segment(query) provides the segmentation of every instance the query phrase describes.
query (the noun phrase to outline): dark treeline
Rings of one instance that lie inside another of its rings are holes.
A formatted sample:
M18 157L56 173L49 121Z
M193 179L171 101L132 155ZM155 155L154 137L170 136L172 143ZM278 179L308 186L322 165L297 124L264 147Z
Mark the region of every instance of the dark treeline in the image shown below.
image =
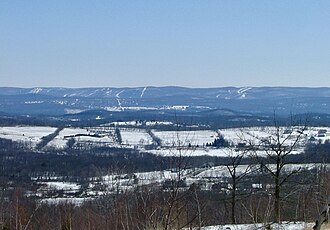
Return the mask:
M170 169L174 167L170 162L175 162L177 157L164 157L144 152L140 152L134 149L106 147L78 148L68 148L63 150L53 149L48 149L43 152L31 150L26 144L19 143L9 140L0 138L0 168L1 176L4 177L20 180L24 179L28 180L31 176L35 177L45 175L52 174L65 177L87 177L98 176L109 172L109 170L114 173L125 173L153 171ZM325 143L311 144L307 145L304 153L287 156L288 163L330 163L330 144L327 140ZM185 168L198 168L210 163L214 166L228 164L232 158L226 157L194 156L187 157ZM259 164L252 158L247 157L242 159L241 164ZM262 163L271 163L265 158Z
M145 121L168 121L174 124L179 124L183 127L188 127L193 130L209 128L215 129L222 128L232 128L258 126L272 126L274 122L273 118L273 114L243 114L229 110L227 111L234 114L223 115L221 110L215 109L207 111L193 113L176 111L176 112L171 111L164 113L157 110L145 111L131 111L111 112L103 110L91 110L75 114L54 115L38 114L23 115L6 113L0 113L0 125L5 126L25 125L48 126L60 127L71 126L76 127L97 126L103 124L120 121L135 121L140 122L140 128L151 128L145 125ZM285 114L281 115L277 114L277 121L278 125L284 126L288 125L288 120L293 119L296 121L296 125L303 124L307 121L313 126L330 126L330 116L327 114L299 114L294 116ZM166 126L159 124L155 124L152 128L164 130L175 130L178 128L174 126ZM102 119L94 119L98 116L102 117Z
M73 229L127 229L177 229L231 223L231 202L229 194L224 190L202 191L198 185L193 184L185 191L180 190L180 183L174 182L172 190L165 190L153 185L140 187L134 190L105 196L101 198L89 201L77 206L69 203L51 204L41 203L24 195L24 188L17 187L9 193L10 199L3 199L3 192L1 192L0 203L0 228L5 229L50 229L54 230ZM312 222L317 215L318 208L322 203L321 197L326 195L329 188L329 170L316 170L314 171L302 171L299 175L295 175L284 188L286 196L282 204L283 220ZM246 177L239 187L239 193L236 198L235 215L235 223L269 223L274 218L273 199L269 194L270 189L244 189L244 184L257 178L253 177ZM260 174L258 178L260 183L269 181L269 177L265 174Z
M307 145L304 152L303 157L306 161L311 162L326 163L330 162L330 141L328 140L327 140L323 143L312 143Z

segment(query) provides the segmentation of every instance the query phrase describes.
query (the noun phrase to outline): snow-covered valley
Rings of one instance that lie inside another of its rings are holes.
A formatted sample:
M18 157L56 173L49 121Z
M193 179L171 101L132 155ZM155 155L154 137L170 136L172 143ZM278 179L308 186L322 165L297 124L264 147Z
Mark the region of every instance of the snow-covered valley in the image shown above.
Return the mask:
M97 126L80 127L22 126L4 126L0 127L1 148L5 149L9 146L21 146L23 155L31 151L38 168L42 168L42 172L32 170L28 175L31 186L23 193L26 197L37 200L39 204L57 205L62 204L72 204L79 207L91 202L108 197L137 195L145 191L152 193L161 192L165 194L171 194L176 190L184 195L198 188L199 194L217 194L221 197L230 197L234 187L238 194L249 194L253 196L270 197L274 189L274 182L271 178L269 172L276 172L277 165L271 162L253 161L253 159L272 157L276 154L288 151L289 156L302 156L307 146L314 146L326 144L330 141L330 127L305 127L301 126L283 127L274 127L270 126L218 129L212 129L201 127L177 126L170 122L160 121L132 121L108 123ZM320 172L329 168L330 164L311 160L306 163L294 161L283 164L282 175L292 175L293 181L298 180L303 183L304 177L309 180L314 177L318 178ZM256 224L232 225L219 225L200 228L205 230L224 229L232 229L243 230L264 228L265 224L260 222ZM73 171L67 175L66 169L71 163L69 159L73 159L83 165L88 164L87 171L81 171L82 175L76 175ZM273 225L273 229L297 229L308 228L312 225L305 222L290 222L282 225ZM112 164L102 166L102 170L98 168L96 164L102 164L102 159L111 158L115 156L119 156L120 161L125 161L124 165L114 160ZM38 162L38 156L42 157L47 156L58 156L59 162L53 162L45 160ZM11 164L17 159L21 161L19 157L9 155L2 161ZM144 165L144 161L151 156L158 162L153 165ZM299 193L307 189L306 185L294 185L295 191ZM16 190L11 179L5 187L7 191ZM233 174L237 178L244 178L244 182L237 185L233 180ZM163 166L164 170L147 170L142 168L157 168L157 163ZM12 178L20 178L22 170L13 172ZM134 170L135 162L139 162L144 167ZM87 163L95 160L91 157L98 158L99 162ZM280 146L279 150L274 149L274 143ZM80 158L84 158L86 163L80 163ZM20 164L27 164L23 160ZM195 162L189 165L188 161Z

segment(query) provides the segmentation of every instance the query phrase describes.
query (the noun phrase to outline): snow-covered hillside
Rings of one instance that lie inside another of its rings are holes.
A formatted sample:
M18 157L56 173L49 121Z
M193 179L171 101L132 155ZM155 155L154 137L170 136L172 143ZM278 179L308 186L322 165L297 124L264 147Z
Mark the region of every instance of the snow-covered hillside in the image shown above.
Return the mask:
M122 88L107 87L97 88L70 88L44 87L26 88L0 87L0 112L24 114L41 114L45 115L54 114L63 114L71 111L84 111L98 109L121 112L128 110L165 110L186 111L188 115L193 111L205 111L217 109L223 109L236 111L240 114L244 113L261 114L272 114L275 109L284 114L297 113L323 113L328 114L330 103L330 88L271 87L229 87L207 88L163 87L144 87Z
M29 145L33 148L34 147L40 142L42 137L46 136L52 133L57 129L53 127L35 126L18 126L10 127L12 126L8 127L0 127L0 138L8 139L11 140Z
M102 126L79 128L67 127L62 130L48 143L46 147L61 149L68 147L68 142L74 140L71 147L89 145L113 147L118 147L122 146L130 148L137 148L141 151L147 151L158 155L169 156L173 155L198 156L206 155L209 156L232 156L240 153L245 150L235 149L238 145L246 143L258 145L263 141L273 136L276 130L272 127L255 127L241 128L221 129L216 131L212 130L178 131L170 131L152 130L151 132L138 126L132 128L118 127L119 134L115 133L116 128L111 123L110 126ZM301 134L300 127L283 127L280 131L280 141L288 145L292 145L300 134L297 148L292 151L293 154L302 152L307 143L323 143L327 140L330 140L330 128L326 127L309 127ZM30 126L14 126L12 127L0 127L0 138L8 139L22 143L33 148L46 136L56 131L56 127ZM220 134L223 138L230 143L230 147L215 148L210 145ZM160 140L156 148L151 149L149 146L155 143L154 137ZM255 150L257 154L262 155L263 150ZM118 143L118 135L120 135L121 143ZM129 124L138 124L136 121Z

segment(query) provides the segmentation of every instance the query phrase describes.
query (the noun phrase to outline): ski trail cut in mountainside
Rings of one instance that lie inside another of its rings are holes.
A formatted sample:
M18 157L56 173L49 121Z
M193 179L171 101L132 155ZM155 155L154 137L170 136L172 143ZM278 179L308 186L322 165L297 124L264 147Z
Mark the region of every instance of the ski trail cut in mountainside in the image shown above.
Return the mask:
M144 87L144 88L141 93L140 98L142 98L147 88L148 87Z
M245 88L240 88L237 92L238 94L242 94L248 91L249 90L253 89L249 87L243 87Z
M116 95L117 98L120 98L120 94L124 92L126 90L123 90L118 93Z

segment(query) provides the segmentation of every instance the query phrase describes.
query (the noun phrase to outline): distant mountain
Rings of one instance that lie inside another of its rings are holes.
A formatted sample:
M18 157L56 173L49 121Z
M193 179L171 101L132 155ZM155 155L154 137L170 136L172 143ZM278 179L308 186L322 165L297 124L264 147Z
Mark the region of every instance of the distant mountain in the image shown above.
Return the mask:
M260 115L271 114L275 111L280 114L317 113L328 114L330 111L330 88L278 87L244 87L240 88L234 87L208 88L161 87L110 88L109 87L99 88L66 88L50 87L24 88L0 87L0 112L15 114L36 114L53 115L70 114L93 110L101 110L117 112L130 111L149 111L166 112L173 111L192 114L197 113L202 114L208 111L212 114L220 113L223 114L230 114L234 112Z

